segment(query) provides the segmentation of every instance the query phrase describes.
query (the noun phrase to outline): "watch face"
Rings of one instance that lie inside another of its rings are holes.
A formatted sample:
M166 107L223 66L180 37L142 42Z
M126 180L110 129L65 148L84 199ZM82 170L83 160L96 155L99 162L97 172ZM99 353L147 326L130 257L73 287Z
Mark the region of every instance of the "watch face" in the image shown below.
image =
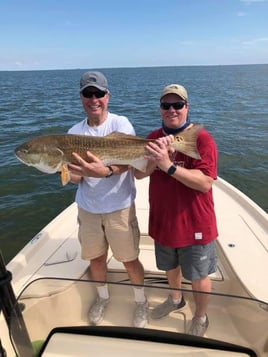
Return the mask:
M170 167L167 172L167 174L171 175L174 174L175 170L176 172L176 167L177 166L174 165L170 166Z

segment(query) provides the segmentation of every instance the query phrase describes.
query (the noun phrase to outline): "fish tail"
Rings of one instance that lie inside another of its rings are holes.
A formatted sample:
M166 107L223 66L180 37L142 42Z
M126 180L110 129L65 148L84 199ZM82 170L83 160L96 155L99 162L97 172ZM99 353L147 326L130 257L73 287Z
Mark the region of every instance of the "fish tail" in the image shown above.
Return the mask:
M199 132L203 127L203 125L199 124L197 124L190 128L191 129L186 129L182 132L174 136L175 139L172 145L176 151L178 151L186 155L195 159L201 159L201 157L197 149L197 137Z

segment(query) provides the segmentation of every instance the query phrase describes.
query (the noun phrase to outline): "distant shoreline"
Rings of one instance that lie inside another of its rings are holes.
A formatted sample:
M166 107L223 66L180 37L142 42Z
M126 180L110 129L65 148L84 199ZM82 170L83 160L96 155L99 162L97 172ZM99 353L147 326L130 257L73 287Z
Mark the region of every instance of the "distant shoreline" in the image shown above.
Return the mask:
M88 69L93 70L105 70L124 69L128 69L157 68L161 68L183 67L187 68L192 67L221 67L248 66L264 66L268 65L268 63L255 63L251 64L209 64L177 65L166 65L144 66L135 66L117 67L113 67L91 68L65 68L59 69L61 68L55 69L0 69L0 73L3 72L14 72L45 71L87 71Z

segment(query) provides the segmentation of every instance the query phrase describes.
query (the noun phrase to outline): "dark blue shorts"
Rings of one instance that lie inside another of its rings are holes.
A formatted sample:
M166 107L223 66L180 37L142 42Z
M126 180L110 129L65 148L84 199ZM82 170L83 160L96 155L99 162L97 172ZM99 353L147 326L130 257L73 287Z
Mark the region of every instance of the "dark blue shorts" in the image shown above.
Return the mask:
M216 240L204 245L197 245L189 246L181 248L172 248L163 246L155 242L155 248L156 264L158 269L166 271L174 269L180 266L184 278L191 281L200 279L205 277L213 273L217 270L217 261L216 244Z

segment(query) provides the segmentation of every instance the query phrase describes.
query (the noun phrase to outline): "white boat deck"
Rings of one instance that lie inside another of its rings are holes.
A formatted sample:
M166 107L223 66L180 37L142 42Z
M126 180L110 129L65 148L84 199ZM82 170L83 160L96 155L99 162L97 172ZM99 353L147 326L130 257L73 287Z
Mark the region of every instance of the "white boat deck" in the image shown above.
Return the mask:
M215 183L214 190L215 207L217 216L219 235L218 241L231 266L251 296L257 299L268 302L268 274L263 273L268 271L268 215L246 196L225 181L219 178Z
M80 256L80 245L78 241L77 208L75 202L66 209L33 238L7 266L13 277L12 283L16 295L32 281L39 278L50 277L83 280L76 283L51 280L45 284L30 285L22 296L27 308L26 314L30 324L34 324L36 320L35 300L41 304L47 301L52 315L55 307L62 324L87 324L87 311L95 296L94 285L90 294L86 285L81 285L87 277L88 262L82 260ZM219 260L218 271L212 275L212 291L218 293L252 297L268 303L268 254L268 223L267 214L240 192L223 180L219 179L214 184L215 204L219 230L218 247ZM267 328L267 311L253 301L238 301L215 294L211 299L209 310L210 323L213 328L208 330L208 337L222 339L228 326L228 341L251 347L256 345L261 350L265 344L265 332ZM156 293L155 287L167 286L164 273L156 269L155 263L153 241L147 234L148 220L148 201L147 197L148 179L137 181L137 192L136 207L141 232L140 257L145 269L145 283L150 309L166 298L167 290ZM124 296L124 326L131 326L133 306L133 292L130 286L127 295L122 287L111 287L112 301L103 325L114 325L122 323L120 314L115 315L112 311L122 311L122 296ZM154 329L162 328L177 332L185 332L193 313L193 303L190 291L190 282L183 280L183 287L190 292L185 292L187 306L184 311L172 313L169 317L158 321L150 321L148 327ZM110 252L108 259L109 281L127 281L127 275L122 264L116 261ZM70 307L74 305L82 309L81 316L77 317L77 309L73 311L73 317L62 305L62 298ZM258 330L253 329L251 310L257 320ZM46 310L42 316L38 313L40 318L50 324ZM38 331L32 331L33 339L38 339ZM55 298L55 304L50 304Z
M244 195L222 179L218 179L214 185L215 204L219 231L218 246L228 260L235 273L247 290L250 296L263 301L268 302L268 275L264 273L268 271L268 223L267 214ZM40 277L58 277L80 279L88 268L88 262L81 260L80 255L80 247L77 237L78 228L76 219L77 213L77 208L75 203L70 206L51 222L27 244L23 250L6 266L14 275L13 285L16 293L29 282ZM148 221L148 202L147 195L148 179L137 180L137 193L136 206L140 229L142 236L140 258L144 265L146 273L162 273L156 269L152 241L147 235ZM110 253L109 260L109 269L123 269L123 265L115 260ZM215 276L215 280L221 279L221 266Z

